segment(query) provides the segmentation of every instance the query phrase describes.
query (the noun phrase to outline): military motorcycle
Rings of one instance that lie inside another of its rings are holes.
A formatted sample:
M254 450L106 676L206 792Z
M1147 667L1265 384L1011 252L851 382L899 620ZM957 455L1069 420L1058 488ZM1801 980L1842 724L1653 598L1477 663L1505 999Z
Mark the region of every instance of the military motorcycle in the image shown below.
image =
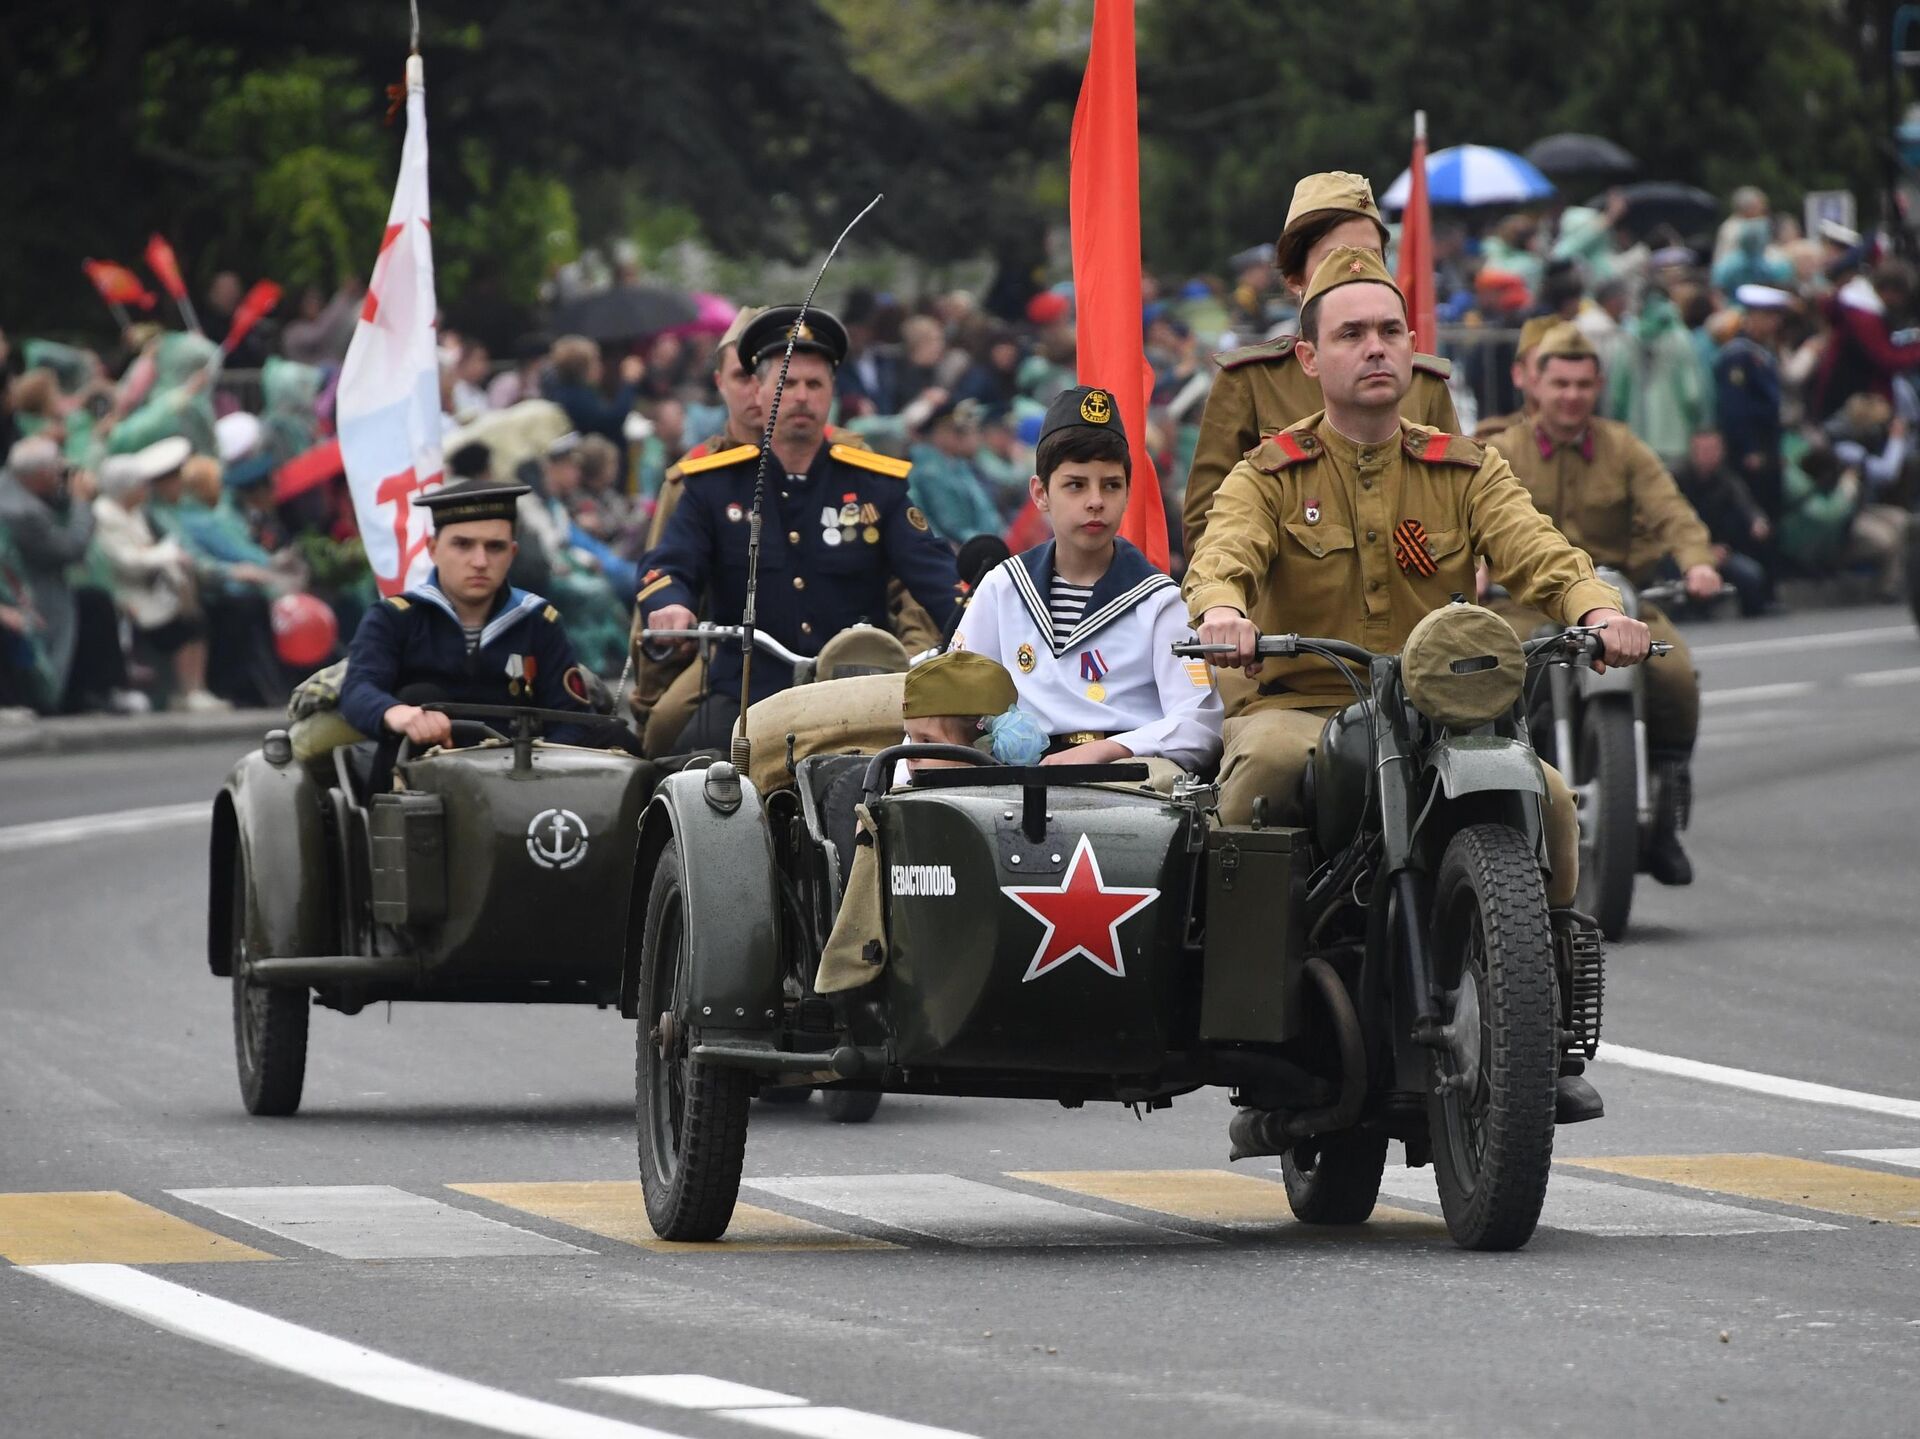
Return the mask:
M1595 918L1607 940L1618 940L1626 933L1637 875L1663 824L1684 831L1690 818L1691 794L1682 765L1650 762L1645 719L1646 676L1640 666L1611 667L1604 673L1559 666L1548 671L1545 733L1536 735L1545 756L1560 767L1575 797L1579 822L1580 873L1576 907ZM1636 588L1623 574L1601 566L1597 576L1620 591L1625 615L1638 620L1645 605L1683 603L1689 597L1679 581ZM1665 655L1672 646L1656 642L1651 660Z
M727 760L664 778L641 824L621 1008L636 1020L638 1161L648 1216L668 1240L713 1240L725 1231L736 1203L755 1079L775 1074L864 1091L1121 1103L1152 1111L1204 1086L1228 1086L1243 1109L1230 1130L1234 1157L1280 1154L1291 1208L1309 1224L1358 1224L1374 1209L1390 1139L1402 1140L1410 1164L1435 1163L1448 1230L1466 1249L1515 1249L1532 1235L1549 1180L1557 1074L1575 1072L1598 1044L1603 973L1598 932L1578 913L1548 911L1542 879L1542 766L1529 745L1521 691L1528 665L1589 663L1600 651L1594 632L1577 630L1522 645L1490 612L1461 604L1465 622L1436 627L1413 686L1407 660L1327 639L1264 636L1261 655L1317 655L1354 685L1355 702L1327 722L1302 827L1220 824L1215 787L1194 779L1163 795L1144 787L1144 764L1005 767L975 749L911 744L790 759L785 783L766 792ZM895 765L914 760L946 762L895 786Z

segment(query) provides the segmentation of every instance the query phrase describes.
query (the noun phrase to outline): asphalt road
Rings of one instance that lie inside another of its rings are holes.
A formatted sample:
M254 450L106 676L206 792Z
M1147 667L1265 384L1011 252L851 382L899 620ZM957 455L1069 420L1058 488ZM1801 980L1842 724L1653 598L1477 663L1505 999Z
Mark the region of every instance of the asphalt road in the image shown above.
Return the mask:
M1164 1435L1910 1435L1920 1399L1920 982L1914 966L1920 770L1920 637L1901 610L1824 612L1693 631L1709 695L1691 847L1701 877L1690 891L1642 890L1633 935L1610 955L1607 1034L1635 1060L1594 1066L1610 1116L1561 1133L1545 1228L1516 1255L1462 1254L1435 1223L1430 1171L1390 1172L1388 1210L1361 1231L1311 1232L1276 1217L1272 1164L1225 1165L1224 1098L1199 1095L1151 1116L1032 1103L890 1099L869 1127L832 1126L818 1109L755 1108L739 1239L716 1250L649 1248L633 1184L632 1027L596 1011L470 1007L315 1014L305 1107L291 1120L247 1119L234 1085L227 987L204 968L205 821L177 807L210 796L232 756L220 747L0 762L0 1260L0 1435L386 1435L748 1436L757 1430L868 1439L926 1439L929 1427L992 1439L1141 1439ZM1736 1085L1667 1073L1673 1057L1754 1072ZM1814 1100L1789 1096L1775 1078L1837 1087Z

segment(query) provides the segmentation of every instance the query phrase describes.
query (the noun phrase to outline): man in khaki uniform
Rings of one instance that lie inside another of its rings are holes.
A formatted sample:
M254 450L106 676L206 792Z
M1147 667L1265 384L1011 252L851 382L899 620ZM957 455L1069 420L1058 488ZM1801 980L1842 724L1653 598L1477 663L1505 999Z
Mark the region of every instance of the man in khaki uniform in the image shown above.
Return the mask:
M1191 559L1182 588L1201 641L1235 646L1213 663L1242 666L1262 680L1257 692L1226 720L1220 816L1228 823L1247 824L1261 796L1281 822L1299 823L1297 789L1326 719L1352 700L1347 681L1317 657L1256 661L1253 649L1259 633L1292 631L1337 638L1380 652L1397 651L1422 616L1473 589L1475 555L1488 555L1497 579L1564 624L1602 625L1606 663L1633 664L1648 654L1647 627L1620 614L1618 593L1596 579L1592 563L1538 512L1502 457L1470 440L1405 421L1401 409L1412 374L1412 344L1402 295L1375 251L1341 248L1324 261L1308 289L1298 356L1303 370L1323 386L1327 408L1269 438L1221 485L1203 542ZM1577 885L1577 826L1567 786L1549 767L1546 824L1550 904L1569 905Z
M1204 408L1196 450L1188 475L1182 516L1188 556L1198 548L1213 497L1228 473L1265 437L1323 409L1320 383L1297 362L1295 336L1284 336L1215 356L1219 370ZM1307 175L1296 185L1274 261L1292 295L1299 297L1327 254L1337 247L1357 247L1383 254L1388 235L1366 178L1343 171ZM1445 359L1417 353L1412 357L1413 377L1400 409L1407 419L1451 433L1460 428L1447 383L1452 368Z
M1511 382L1522 406L1519 411L1482 420L1476 427L1473 438L1484 442L1535 413L1536 405L1531 392L1534 352L1543 338L1563 322L1556 313L1531 317L1522 325L1510 373Z
M1588 339L1570 322L1556 326L1538 343L1533 383L1538 412L1494 436L1490 442L1507 459L1539 510L1592 559L1643 583L1659 561L1671 556L1684 572L1688 593L1703 599L1718 594L1722 584L1708 531L1655 454L1625 424L1595 416L1601 375L1598 354ZM1642 614L1654 638L1673 644L1674 649L1646 672L1646 719L1650 760L1686 770L1697 737L1700 705L1697 677L1686 644L1667 616L1647 605ZM1691 865L1678 840L1676 815L1664 816L1647 857L1648 872L1663 885L1691 883ZM1524 609L1509 616L1524 636L1540 621Z

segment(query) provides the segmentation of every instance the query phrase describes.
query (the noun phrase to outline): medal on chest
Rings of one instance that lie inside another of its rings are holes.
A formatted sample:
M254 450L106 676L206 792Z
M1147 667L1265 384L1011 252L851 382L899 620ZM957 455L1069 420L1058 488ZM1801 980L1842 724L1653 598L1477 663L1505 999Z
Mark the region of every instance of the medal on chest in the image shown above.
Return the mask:
M504 667L508 682L509 696L518 699L532 694L537 671L537 657L532 655L515 655L508 656Z
M1081 678L1088 682L1084 692L1087 698L1097 703L1104 702L1107 695L1106 687L1100 682L1111 668L1096 648L1082 653L1080 661Z
M1035 650L1031 644L1021 643L1016 652L1016 660L1018 667L1023 674L1031 674L1036 667L1037 661Z
M1321 519L1321 506L1318 498L1307 498L1304 513L1305 522L1310 525L1316 525Z

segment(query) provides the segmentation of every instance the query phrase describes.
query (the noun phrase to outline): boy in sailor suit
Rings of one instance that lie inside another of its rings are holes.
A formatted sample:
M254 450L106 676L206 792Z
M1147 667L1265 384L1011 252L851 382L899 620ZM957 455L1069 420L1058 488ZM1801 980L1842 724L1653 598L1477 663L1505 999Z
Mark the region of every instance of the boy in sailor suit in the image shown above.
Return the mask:
M1158 784L1170 784L1173 770L1209 771L1220 759L1223 710L1207 664L1175 658L1169 647L1192 634L1177 584L1116 533L1129 498L1131 461L1122 421L1110 392L1080 386L1059 394L1046 411L1029 488L1034 503L1048 518L1056 538L1003 563L982 580L956 630L951 646L995 658L1014 676L1020 707L1054 737L1045 763L1092 764L1147 759Z

